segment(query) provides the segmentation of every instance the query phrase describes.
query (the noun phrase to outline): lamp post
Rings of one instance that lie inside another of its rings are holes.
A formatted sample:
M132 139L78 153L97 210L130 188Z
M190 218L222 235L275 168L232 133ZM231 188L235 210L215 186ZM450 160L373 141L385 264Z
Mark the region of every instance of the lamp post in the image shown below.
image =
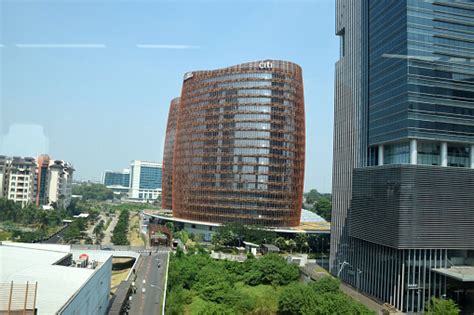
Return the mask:
M337 274L337 277L339 280L340 276L340 275L343 269L346 265L350 265L347 261L343 261L345 262L340 263L341 266Z

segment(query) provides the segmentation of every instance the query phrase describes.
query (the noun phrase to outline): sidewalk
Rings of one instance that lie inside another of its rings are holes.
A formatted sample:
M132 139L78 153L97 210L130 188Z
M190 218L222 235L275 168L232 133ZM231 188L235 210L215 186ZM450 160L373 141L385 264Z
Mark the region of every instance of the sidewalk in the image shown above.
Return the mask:
M383 314L382 311L384 308L382 305L369 298L356 290L352 287L342 282L341 281L340 287L341 291L353 298L355 300L363 304L368 308L373 311L374 311L378 314Z

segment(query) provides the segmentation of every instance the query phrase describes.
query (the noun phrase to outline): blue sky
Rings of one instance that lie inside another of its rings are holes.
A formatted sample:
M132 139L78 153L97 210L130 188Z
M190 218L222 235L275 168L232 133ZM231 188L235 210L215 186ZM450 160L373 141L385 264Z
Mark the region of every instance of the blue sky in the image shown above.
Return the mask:
M36 155L47 151L53 158L71 161L77 169L75 178L99 180L103 169L121 169L129 166L131 160L136 159L161 161L169 101L180 94L183 74L188 71L220 68L248 61L271 58L293 61L302 66L305 90L306 130L306 158L305 191L314 188L327 193L331 190L334 65L338 57L338 41L334 33L334 2L330 0L298 1L106 1L0 1L0 150L0 154L13 155Z

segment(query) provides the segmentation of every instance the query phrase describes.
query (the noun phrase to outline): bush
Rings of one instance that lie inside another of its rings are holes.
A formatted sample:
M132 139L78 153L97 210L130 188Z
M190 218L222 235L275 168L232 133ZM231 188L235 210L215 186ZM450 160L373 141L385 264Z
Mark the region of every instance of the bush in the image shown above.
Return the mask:
M287 286L280 296L278 305L279 313L288 315L305 314L337 314L352 315L375 314L363 305L354 301L339 290L339 282L335 279L328 277L309 284L297 283Z
M274 286L281 285L285 285L299 278L299 268L295 265L287 263L284 258L281 257L276 254L268 254L259 259L254 259L248 260L243 264L247 272L244 278L245 283L251 285L266 284L270 284Z

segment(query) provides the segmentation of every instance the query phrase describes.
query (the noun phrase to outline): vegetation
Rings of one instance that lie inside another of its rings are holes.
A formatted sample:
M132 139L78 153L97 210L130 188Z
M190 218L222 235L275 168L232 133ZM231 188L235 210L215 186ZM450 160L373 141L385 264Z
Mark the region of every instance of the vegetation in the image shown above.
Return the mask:
M72 194L77 195L81 195L84 200L94 200L103 201L113 199L114 195L112 190L101 184L95 184L86 183L82 184L76 185L72 187Z
M331 277L324 277L316 282L312 282L308 284L300 283L294 283L286 287L280 295L278 303L278 313L288 315L311 314L345 314L349 315L366 314L375 314L363 305L353 300L342 292L339 288L339 281Z
M105 232L105 228L104 221L102 220L100 220L98 224L96 224L93 230L93 233L95 237L95 243L100 245L105 235L104 230Z
M316 189L312 189L307 193L304 194L305 200L305 206L309 209L322 217L327 221L331 221L331 213L332 207L331 194L319 193Z
M87 220L83 218L78 218L80 219L75 219L65 231L63 237L64 241L68 243L77 243L82 239L86 238Z
M169 269L168 284L168 293L165 314L290 314L374 314L363 306L355 302L339 290L339 282L329 277L314 283L308 284L299 283L299 270L297 266L288 263L281 257L274 254L270 254L258 259L254 258L247 259L244 263L217 260L213 260L201 250L192 254L184 254L180 249L171 257Z
M111 239L112 243L116 245L129 245L129 241L127 236L128 234L129 214L131 213L127 210L125 209L120 212L120 214L117 223L113 231L113 235Z
M62 225L62 220L68 217L68 213L63 209L49 210L44 210L36 208L32 203L22 208L21 204L4 198L0 198L0 222L2 222L2 238L6 239L10 238L22 242L32 242L44 238L58 230Z
M167 304L166 314L182 314L187 306L194 305L188 308L194 313L198 314L200 310L206 314L247 314L266 307L276 309L275 300L272 306L258 301L258 295L253 294L253 287L258 287L255 291L265 291L265 295L272 296L279 286L285 285L299 278L299 269L294 265L288 265L284 259L276 255L268 255L260 259L250 259L243 263L212 260L207 254L202 252L186 255L180 250L171 258L169 271L168 286L169 294Z
M230 246L237 246L241 247L244 241L252 242L260 244L265 243L271 243L277 236L275 232L269 231L264 230L258 227L251 227L238 223L230 223L219 227L218 232L213 235L212 243L217 247Z
M235 223L231 223L220 227L217 232L213 235L212 244L218 249L225 247L243 246L243 241L246 241L261 244L266 243L273 244L283 250L291 253L297 251L299 252L318 253L328 252L329 248L329 237L324 235L314 235L298 234L294 239L284 238L271 231L266 231L256 227L250 227ZM175 233L174 232L175 238L180 238L185 245L192 235L190 235L184 231L179 231Z
M433 297L427 307L425 314L428 315L458 315L460 312L460 310L454 301L449 299L442 299Z

